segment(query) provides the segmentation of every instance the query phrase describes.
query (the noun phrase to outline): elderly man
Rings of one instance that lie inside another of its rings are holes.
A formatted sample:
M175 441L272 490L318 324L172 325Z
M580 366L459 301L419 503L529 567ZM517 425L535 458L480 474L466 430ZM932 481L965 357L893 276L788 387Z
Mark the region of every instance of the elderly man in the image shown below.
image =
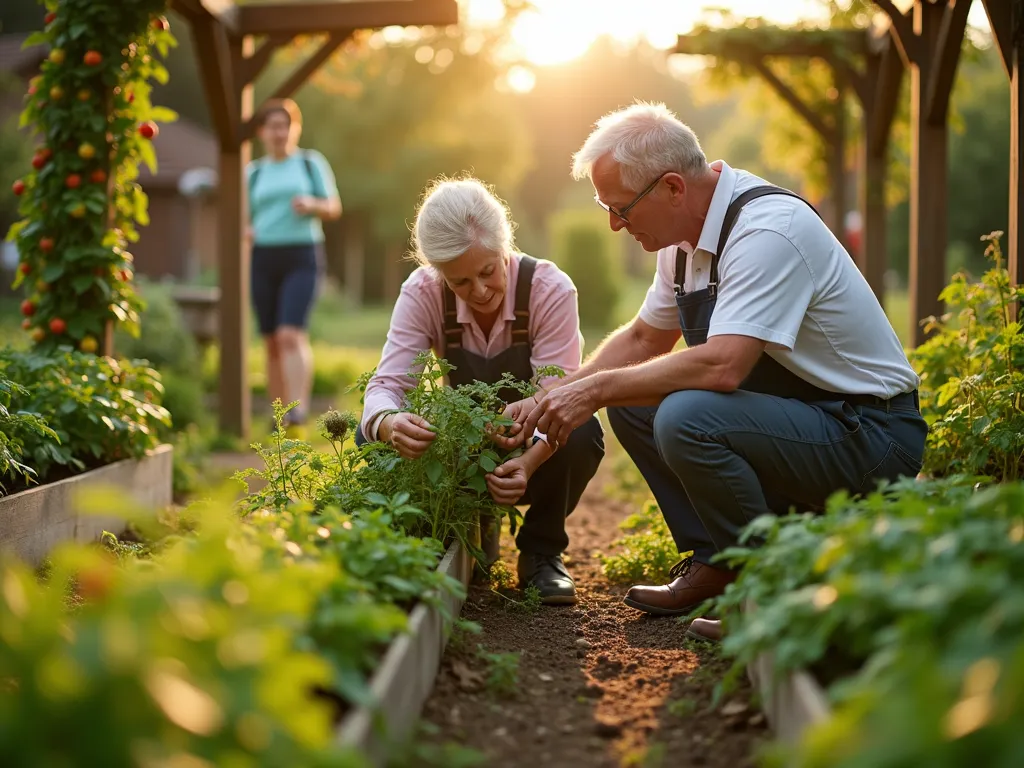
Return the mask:
M673 568L669 585L631 587L625 599L628 606L656 615L680 615L722 592L736 576L711 558L736 543L743 527L760 514L787 512L790 507L818 511L834 491L867 492L882 480L919 472L927 430L918 408L918 378L881 306L845 250L809 204L794 194L720 161L709 164L694 133L663 105L637 104L602 118L574 158L573 176L590 178L613 231L625 230L657 257L656 272L644 302L633 321L610 335L579 370L550 386L535 400L510 405L509 412L522 426L519 436L542 432L556 449L599 408L605 407L614 432L644 476L660 506L680 552L693 552ZM717 634L718 628L705 622L703 631ZM675 350L681 334L687 346Z

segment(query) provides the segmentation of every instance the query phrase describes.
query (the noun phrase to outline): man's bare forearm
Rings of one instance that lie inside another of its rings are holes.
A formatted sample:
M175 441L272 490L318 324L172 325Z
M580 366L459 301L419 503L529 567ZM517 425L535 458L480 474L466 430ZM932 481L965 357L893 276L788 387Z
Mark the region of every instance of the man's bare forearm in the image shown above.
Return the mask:
M588 377L600 372L636 365L664 353L664 350L654 348L640 336L635 321L619 328L607 336L577 371L545 387L550 390Z

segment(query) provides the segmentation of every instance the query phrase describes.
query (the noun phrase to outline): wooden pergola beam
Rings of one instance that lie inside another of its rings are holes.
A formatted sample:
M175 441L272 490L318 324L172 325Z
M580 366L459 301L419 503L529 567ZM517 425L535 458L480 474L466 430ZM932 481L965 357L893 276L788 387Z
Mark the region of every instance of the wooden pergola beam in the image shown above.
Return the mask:
M213 123L222 148L235 148L239 140L240 125L236 105L241 84L235 80L231 44L225 27L210 15L202 15L192 19L191 24L197 49L205 52L199 59L199 70Z
M269 99L281 99L289 97L308 80L346 40L350 39L355 30L348 30L343 32L332 32L316 51L299 67L292 74L285 82L278 86ZM254 121L250 119L245 124L242 131L242 139L247 140L253 137L255 129Z
M921 44L915 31L912 18L912 7L906 15L900 11L891 0L874 0L875 4L879 6L889 17L891 30L893 38L905 66L910 67L921 62L922 57ZM915 5L923 0L914 0Z
M1024 233L1020 224L1024 218L1024 195L1021 190L1024 179L1021 166L1024 155L1024 136L1020 124L1024 101L1024 40L1021 35L1024 30L1024 0L982 0L1002 62L1010 83L1009 210L1006 247L1007 267L1011 284L1017 286L1024 284ZM1014 317L1019 317L1020 307L1013 306Z
M982 0L1003 66L1008 76L1012 78L1013 31L1012 6L1011 0Z
M868 44L866 32L852 29L829 30L771 29L773 45L761 47L753 34L744 29L744 34L724 38L720 41L731 49L740 49L765 56L773 55L827 59L833 57L837 46L853 55L866 54ZM694 55L718 55L703 39L700 33L678 35L674 53ZM813 34L813 39L808 39L808 33Z
M294 35L313 34L354 29L372 29L390 26L444 26L457 24L459 19L457 0L364 0L329 4L312 2L247 5L239 7L239 32L244 35L257 35L275 33Z
M230 35L237 35L239 31L239 7L231 0L171 0L171 7L187 18L190 22L200 19L213 19L225 28Z
M878 71L875 84L873 118L866 127L869 134L868 139L870 144L884 148L887 144L897 109L905 70L902 60L892 37L886 32L886 42L879 56Z
M241 59L238 63L239 81L244 84L253 83L266 67L277 49L286 44L292 39L291 35L275 33L267 36L251 57Z
M931 124L944 123L947 119L949 102L962 47L971 0L949 0L949 10L943 15L939 31L925 97L925 116Z
M816 132L827 142L831 143L835 141L835 132L832 127L828 125L786 84L777 76L762 58L758 57L748 62L759 74L794 111Z

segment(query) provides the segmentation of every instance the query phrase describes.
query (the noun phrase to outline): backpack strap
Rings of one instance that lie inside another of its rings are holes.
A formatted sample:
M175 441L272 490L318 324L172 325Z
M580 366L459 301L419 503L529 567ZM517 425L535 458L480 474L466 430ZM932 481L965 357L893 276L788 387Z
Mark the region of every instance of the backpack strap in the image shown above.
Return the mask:
M307 175L309 179L314 197L325 198L327 197L326 191L323 187L322 180L317 169L315 169L313 161L306 150L299 150L302 158ZM322 193L318 193L318 187Z
M248 195L251 206L252 197L257 177L263 165L261 158L253 162L253 169L248 178Z
M792 197L802 201L806 204L820 217L818 211L807 201L798 194L784 188L774 185L762 185L747 190L742 193L731 202L724 218L717 247L717 252L712 256L708 287L712 296L716 294L719 279L718 264L739 213L748 202L767 195L782 195ZM687 256L683 248L677 248L674 281L677 295L681 294L685 276Z
M530 315L529 308L532 289L532 281L536 266L536 259L527 255L523 255L520 260L516 291L515 316L512 327L512 345L529 345L529 321Z

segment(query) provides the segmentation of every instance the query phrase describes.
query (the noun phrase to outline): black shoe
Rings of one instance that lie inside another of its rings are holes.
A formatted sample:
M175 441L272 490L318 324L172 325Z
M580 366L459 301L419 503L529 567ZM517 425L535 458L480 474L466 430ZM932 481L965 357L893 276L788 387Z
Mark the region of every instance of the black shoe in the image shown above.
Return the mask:
M531 585L536 587L540 594L541 603L549 605L574 605L577 601L575 585L563 562L561 555L550 556L521 552L518 559L517 568L521 590Z

